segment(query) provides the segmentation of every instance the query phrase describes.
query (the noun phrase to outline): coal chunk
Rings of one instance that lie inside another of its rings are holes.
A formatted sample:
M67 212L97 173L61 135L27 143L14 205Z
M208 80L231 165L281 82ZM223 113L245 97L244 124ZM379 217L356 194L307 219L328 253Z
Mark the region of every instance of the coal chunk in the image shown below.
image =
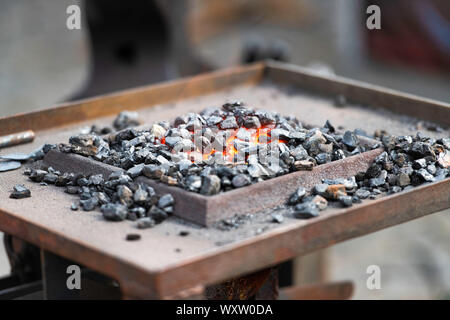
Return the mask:
M167 194L163 196L158 200L158 204L157 204L159 208L163 209L167 207L172 206L174 203L175 202L173 197L171 194Z
M349 149L351 151L357 147L358 146L359 140L356 135L352 132L350 131L346 131L343 136L342 141L342 143L346 145Z
M284 219L283 215L279 213L272 213L271 216L271 220L272 222L280 224L283 223Z
M101 206L101 212L102 212L105 219L111 221L124 221L127 216L128 211L126 206L125 206L121 204L108 203Z
M298 203L305 197L306 193L306 189L302 187L299 187L290 197L288 201L289 204L293 205Z
M221 179L216 175L210 175L202 177L202 186L200 192L202 194L208 195L212 195L216 194L220 192L221 184Z
M137 234L133 234L134 233L130 234L127 234L126 236L126 240L129 241L136 241L141 239L141 235Z
M249 176L244 174L237 174L232 180L232 184L235 188L239 188L250 184L251 182L251 180Z
M21 199L31 197L31 191L23 185L18 184L13 187L13 191L10 195L10 198L17 199Z
M150 209L147 214L149 218L150 218L157 224L161 223L162 222L168 218L168 214L166 212L155 205L153 205Z
M155 226L156 222L150 217L144 217L137 220L137 222L136 227L139 229L145 229L150 228L154 226Z
M301 203L296 205L294 209L294 217L300 219L307 219L311 218L316 217L319 215L319 210L316 204L312 202L307 202L305 203Z

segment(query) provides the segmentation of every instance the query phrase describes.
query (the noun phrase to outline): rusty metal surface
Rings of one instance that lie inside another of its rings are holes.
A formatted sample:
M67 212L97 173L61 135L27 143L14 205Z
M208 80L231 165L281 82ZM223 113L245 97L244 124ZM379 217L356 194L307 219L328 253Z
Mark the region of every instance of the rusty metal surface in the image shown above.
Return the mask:
M272 266L289 259L354 237L360 236L450 207L450 180L421 186L412 190L373 201L368 200L349 209L332 209L324 211L320 217L306 221L287 218L282 225L267 224L265 215L239 229L226 232L208 228L198 228L173 218L151 229L140 231L142 239L136 243L123 240L128 232L137 232L132 222L114 223L104 221L99 212L72 212L69 208L74 197L64 193L59 188L31 183L17 170L0 174L0 229L113 278L119 282L125 298L167 298L200 294L204 287ZM362 126L368 130L379 128L397 134L412 134L411 123L394 116L388 117L372 109L355 106L339 109L333 107L331 100L309 93L288 91L267 78L271 71L279 70L278 78L285 70L259 65L195 77L193 83L181 81L127 92L94 99L46 111L0 119L0 135L28 129L36 129L36 137L33 143L5 149L0 152L31 152L45 142L55 143L65 141L86 125L111 123L112 115L120 110L140 108L139 113L149 121L170 119L182 112L198 111L210 105L217 105L228 99L244 100L259 107L276 110L285 114L293 113L303 121L319 125L329 119L335 124L351 129ZM9 199L10 188L18 183L24 183L31 189L32 197L20 200ZM449 119L450 109L445 103L419 101L415 104L432 111L437 105ZM305 77L303 73L289 68L289 77L298 72L295 88L302 89L301 79ZM188 230L191 234L187 237L177 236L180 230ZM330 81L308 75L308 81ZM380 99L386 94L378 90L375 95ZM265 227L264 233L255 233L256 229ZM163 88L161 98L158 97L158 88ZM424 131L429 135L436 137L436 133ZM439 135L450 135L447 130Z
M155 188L158 194L171 193L175 200L174 215L205 226L209 226L216 222L233 216L237 213L243 214L250 213L256 213L260 211L276 207L285 203L289 197L300 185L309 191L317 184L321 183L323 179L347 178L353 176L362 171L366 171L373 161L384 149L379 148L357 155L329 163L317 166L311 171L298 171L241 188L211 196L207 196L187 191L178 187L171 186L140 176L135 181L145 183ZM107 178L113 171L123 170L79 155L63 153L52 149L44 159L44 163L62 172L73 172L87 174L102 174Z

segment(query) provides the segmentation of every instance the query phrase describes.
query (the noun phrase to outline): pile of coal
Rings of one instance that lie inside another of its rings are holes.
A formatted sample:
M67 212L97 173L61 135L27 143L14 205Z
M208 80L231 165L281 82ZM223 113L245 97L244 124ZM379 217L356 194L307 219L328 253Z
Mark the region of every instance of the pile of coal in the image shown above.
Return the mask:
M360 140L355 132L348 131L343 134L336 133L335 129L328 120L323 127L307 128L297 119L291 116L285 117L275 112L246 108L242 102L225 103L221 108L210 108L198 113L191 113L176 118L171 122L163 121L153 124L150 128L140 130L129 128L102 137L94 133L78 135L70 138L69 144L62 144L58 147L64 152L73 152L112 165L125 169L131 177L142 175L165 183L183 188L189 191L209 195L245 186L292 172L302 170L311 170L314 166L345 158L378 146L369 146Z
M105 180L101 174L86 176L82 174L68 173L62 173L50 167L46 169L29 169L25 173L32 182L51 184L65 188L65 192L79 197L79 202L72 203L71 210L77 210L80 208L85 211L92 211L99 207L105 220L114 221L123 221L124 219L135 221L138 228L148 228L160 223L166 219L173 213L174 199L171 194L165 194L161 196L157 195L153 188L144 184L135 183L129 175L121 171L114 172ZM20 186L16 186L15 191L21 191Z
M408 190L418 185L440 181L450 176L450 138L435 139L423 136L420 132L414 136L393 136L382 134L380 138L385 150L375 160L365 172L360 172L355 176L347 179L323 180L323 183L315 186L312 191L312 195L307 196L306 190L301 187L290 197L288 204L294 206L294 216L301 219L314 217L318 216L320 211L326 209L329 201L338 202L344 207L349 207L366 199L375 199L383 195L396 193Z

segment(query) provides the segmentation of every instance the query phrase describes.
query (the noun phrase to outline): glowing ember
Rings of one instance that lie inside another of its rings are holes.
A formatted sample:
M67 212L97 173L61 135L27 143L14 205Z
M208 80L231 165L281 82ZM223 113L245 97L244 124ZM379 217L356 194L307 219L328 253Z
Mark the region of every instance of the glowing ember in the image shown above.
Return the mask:
M217 127L211 129L212 135L202 135L202 130L189 131L192 137L193 146L188 150L184 149L181 151L188 154L190 161L195 162L201 160L207 160L212 156L217 157L218 153L222 154L222 158L228 163L237 162L246 162L248 156L252 149L254 151L260 147L271 143L286 142L286 141L275 137L271 137L270 132L276 126L272 125L268 125L258 128L248 128L242 127L238 129L222 130ZM165 137L161 139L161 144L166 144L166 139ZM180 151L178 150L172 150L172 154ZM217 137L226 137L222 140L218 139ZM206 138L206 145L203 143ZM238 149L236 146L242 146Z

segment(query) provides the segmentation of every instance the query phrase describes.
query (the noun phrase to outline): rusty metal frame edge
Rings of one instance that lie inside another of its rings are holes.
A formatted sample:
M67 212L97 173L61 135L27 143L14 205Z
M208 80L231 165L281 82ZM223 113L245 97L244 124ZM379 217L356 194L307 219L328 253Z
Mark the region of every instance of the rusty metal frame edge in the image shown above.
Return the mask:
M211 93L238 85L252 85L260 82L266 70L266 62L259 62L254 64L223 69L190 77L129 89L82 100L60 104L46 109L4 117L0 117L0 136L26 130L33 130L38 131L86 121L100 117L114 115L124 110L135 110L163 103L177 101L203 94Z
M344 95L350 103L365 105L375 108L388 110L395 113L409 116L450 126L450 118L448 115L450 111L450 103L422 97L376 85L339 76L324 76L302 67L295 65L272 61L268 61L267 66L266 77L276 83L295 84L299 85L303 89L310 90L320 95L328 94L333 97L340 94Z
M216 251L177 265L169 266L156 275L157 282L168 284L162 296L171 294L171 290L177 290L185 286L190 287L194 284L209 284L218 282L238 276L244 275L256 270L270 267L298 256L353 238L365 235L376 231L421 217L450 207L450 178L430 185L420 186L409 191L398 194L388 196L346 209L340 209L329 213L325 212L321 217L286 227L280 227L273 231L233 244L227 245ZM259 255L260 252L267 251L267 247L271 249L272 255ZM428 192L422 192L426 187ZM304 247L298 243L305 243ZM351 225L350 221L356 222ZM242 263L243 258L246 262Z

